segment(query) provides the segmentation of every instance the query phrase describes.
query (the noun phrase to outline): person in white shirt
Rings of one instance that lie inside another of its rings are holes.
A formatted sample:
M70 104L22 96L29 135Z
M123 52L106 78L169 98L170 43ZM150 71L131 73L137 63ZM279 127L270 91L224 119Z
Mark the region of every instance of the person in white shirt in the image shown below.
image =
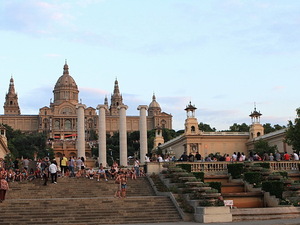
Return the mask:
M145 162L150 162L150 159L147 153L145 156Z
M52 183L57 184L57 169L58 171L57 167L56 162L52 161L52 162L49 167L49 171L51 175L51 179Z
M158 162L164 162L164 161L161 155L158 155Z
M237 156L235 151L232 155L231 159L233 160L231 161L237 161Z
M94 172L93 168L89 168L89 170L87 172L87 176L89 179L93 179L93 178L95 174L95 170Z
M299 160L299 157L297 153L295 152L294 151L293 156L294 160L297 161Z

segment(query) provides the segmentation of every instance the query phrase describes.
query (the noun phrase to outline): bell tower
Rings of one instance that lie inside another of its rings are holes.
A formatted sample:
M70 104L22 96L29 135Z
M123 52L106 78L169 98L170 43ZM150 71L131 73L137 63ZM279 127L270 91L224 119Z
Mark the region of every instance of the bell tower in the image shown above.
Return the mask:
M14 80L11 76L9 87L8 93L6 95L6 99L4 105L4 114L7 115L19 115L21 114L20 109L18 103L18 97L15 91L14 82Z
M264 128L260 122L260 117L262 114L256 110L256 106L254 106L254 111L249 115L251 118L252 123L249 130L250 136L249 138L252 139L258 137L262 135L264 135Z
M155 129L155 130L154 146L153 147L154 149L158 147L159 145L164 143L164 139L162 133L162 127L158 125Z
M198 122L196 117L195 116L195 111L197 108L193 105L191 104L191 100L185 109L187 113L187 117L185 121L185 134L188 135L199 135L200 133L198 126Z
M119 115L119 112L118 107L122 105L123 105L123 99L121 94L120 93L119 87L117 79L115 81L114 87L114 91L111 97L110 114L111 115Z

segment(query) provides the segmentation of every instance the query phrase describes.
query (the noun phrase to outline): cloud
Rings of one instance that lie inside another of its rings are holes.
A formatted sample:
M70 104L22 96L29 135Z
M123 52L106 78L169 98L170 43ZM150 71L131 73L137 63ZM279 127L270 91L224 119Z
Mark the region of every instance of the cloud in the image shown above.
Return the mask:
M287 88L284 86L276 86L271 89L277 92L280 91L281 91Z
M81 87L80 88L80 93L84 94L85 95L91 95L89 94L96 95L108 95L108 92L105 90L97 88Z
M0 29L26 33L28 34L35 35L52 34L56 32L55 26L62 27L66 25L70 25L69 23L72 19L72 15L68 13L69 5L67 4L50 3L42 1L36 0L32 0L20 1L13 0L9 1L5 1L2 4L2 11L1 16Z

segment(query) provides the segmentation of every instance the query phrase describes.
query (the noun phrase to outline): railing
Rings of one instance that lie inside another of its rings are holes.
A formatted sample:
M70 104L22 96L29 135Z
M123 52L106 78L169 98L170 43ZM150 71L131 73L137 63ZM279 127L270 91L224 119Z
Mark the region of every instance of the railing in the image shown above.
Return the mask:
M178 162L175 164L190 164L191 166L191 172L227 172L227 165L233 163L231 162Z
M274 161L248 161L244 162L176 162L176 164L190 164L191 166L191 171L194 172L205 172L210 173L223 172L227 172L227 166L228 164L237 163L244 163L251 164L267 162L270 163L270 170L273 171L299 171L299 167L300 161L278 161L280 162Z
M278 161L274 162L269 162L270 164L270 169L274 171L291 171L289 170L294 171L299 171L299 164L300 162L298 161L281 161L277 162Z

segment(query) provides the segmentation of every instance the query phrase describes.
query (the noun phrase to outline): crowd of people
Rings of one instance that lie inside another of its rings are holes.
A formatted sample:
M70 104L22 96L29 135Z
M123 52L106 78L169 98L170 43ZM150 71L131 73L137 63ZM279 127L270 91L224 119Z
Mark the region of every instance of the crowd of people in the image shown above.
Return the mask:
M232 154L225 154L221 155L217 153L218 154L210 154L204 157L198 152L187 154L187 152L183 152L179 159L174 156L159 154L146 154L145 159L146 162L168 162L173 161L173 162L177 161L190 162L208 162L225 161L230 162L241 161L239 162L248 161L299 161L299 155L295 151L291 154L286 152L282 153L276 152L275 154L271 153L267 153L259 154L255 152L250 151L247 156L242 152L235 152Z
M50 178L52 184L57 184L58 177L63 178L67 177L72 178L81 178L94 179L98 181L102 179L107 182L109 179L114 181L118 187L115 196L119 198L126 197L126 192L127 180L130 179L135 180L139 176L145 176L144 170L137 158L135 159L134 166L130 168L120 168L116 161L108 168L106 168L100 163L99 167L87 167L85 164L85 159L82 157L69 157L69 160L64 154L59 161L51 160L47 157L37 160L36 162L27 158L6 162L2 159L0 159L0 202L4 201L9 182L18 182L31 181L35 179L41 179L44 186L47 185Z

